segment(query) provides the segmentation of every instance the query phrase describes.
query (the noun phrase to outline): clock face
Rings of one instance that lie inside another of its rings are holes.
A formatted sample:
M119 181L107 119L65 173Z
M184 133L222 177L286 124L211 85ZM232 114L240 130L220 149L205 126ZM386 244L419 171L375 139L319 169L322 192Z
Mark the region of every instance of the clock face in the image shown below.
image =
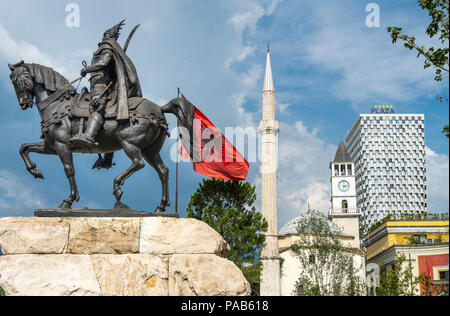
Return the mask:
M350 189L350 185L349 182L344 180L344 181L339 182L338 187L341 191L345 192L349 190Z

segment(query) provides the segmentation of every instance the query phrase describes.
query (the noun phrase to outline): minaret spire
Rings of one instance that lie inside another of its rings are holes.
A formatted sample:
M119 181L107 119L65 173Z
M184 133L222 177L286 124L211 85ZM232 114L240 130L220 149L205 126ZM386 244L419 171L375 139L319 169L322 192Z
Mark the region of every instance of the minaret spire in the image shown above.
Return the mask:
M278 156L278 143L279 123L275 119L275 92L272 71L270 53L270 47L268 43L267 50L267 55L265 75L263 90L263 117L259 127L259 131L262 137L261 186L261 212L268 224L268 228L265 233L266 237L266 241L261 254L262 269L260 291L261 296L281 296L280 271L280 261L278 243L278 226L277 203L277 178Z
M264 86L263 91L275 91L274 86L272 71L271 63L270 48L270 44L267 44L267 51L266 66L265 73Z

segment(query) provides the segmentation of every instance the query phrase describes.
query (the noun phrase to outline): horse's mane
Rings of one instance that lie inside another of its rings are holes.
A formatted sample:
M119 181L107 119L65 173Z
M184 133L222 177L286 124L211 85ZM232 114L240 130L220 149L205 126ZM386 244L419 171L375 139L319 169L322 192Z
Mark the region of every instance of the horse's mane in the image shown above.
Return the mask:
M37 64L26 64L32 76L36 82L43 85L46 89L50 91L55 92L67 85L70 82L66 78L56 71L49 67L44 66ZM70 86L71 90L76 88L71 87Z

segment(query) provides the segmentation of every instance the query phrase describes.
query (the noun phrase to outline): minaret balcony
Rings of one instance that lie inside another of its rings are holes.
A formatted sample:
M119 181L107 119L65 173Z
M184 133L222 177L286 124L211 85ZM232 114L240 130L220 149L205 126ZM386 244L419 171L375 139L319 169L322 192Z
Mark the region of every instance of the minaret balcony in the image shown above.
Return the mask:
M279 122L275 120L264 120L260 122L259 127L259 132L262 136L263 135L269 134L276 135L278 134L280 129L279 124Z

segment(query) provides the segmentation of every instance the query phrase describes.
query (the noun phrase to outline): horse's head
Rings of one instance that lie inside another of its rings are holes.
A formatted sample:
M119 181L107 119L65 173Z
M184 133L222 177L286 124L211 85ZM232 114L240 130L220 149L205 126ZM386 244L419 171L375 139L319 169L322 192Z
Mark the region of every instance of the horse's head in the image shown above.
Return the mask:
M12 73L11 73L10 77L15 89L19 104L23 110L33 107L34 101L34 81L29 68L23 61L22 61L17 64L13 65L8 64L9 67Z

